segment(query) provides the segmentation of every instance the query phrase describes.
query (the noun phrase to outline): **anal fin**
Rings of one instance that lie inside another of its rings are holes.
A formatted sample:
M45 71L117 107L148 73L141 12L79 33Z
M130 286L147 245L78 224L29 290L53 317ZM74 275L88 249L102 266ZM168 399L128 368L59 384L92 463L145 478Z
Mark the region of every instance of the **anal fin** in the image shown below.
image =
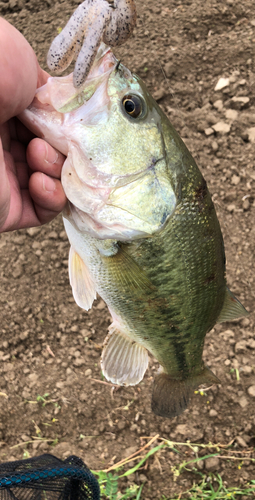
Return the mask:
M157 415L167 418L173 418L181 414L188 406L190 398L192 395L195 388L204 383L220 383L220 380L213 374L209 368L204 367L200 373L183 380L179 379L175 379L166 373L162 373L156 376L154 382L152 398L152 411Z
M74 298L78 306L86 310L90 309L93 303L96 298L96 291L95 286L89 273L87 267L81 258L71 245L69 255L69 276Z
M109 335L106 339L106 342L102 352L101 363L102 371L107 380L119 385L136 385L141 381L148 366L148 355L147 351L144 347L128 338L125 334L119 331L113 322L111 326Z
M227 321L231 321L240 317L247 316L249 315L249 313L244 307L241 303L227 287L224 301L222 309L219 316L217 320L217 323L219 323Z

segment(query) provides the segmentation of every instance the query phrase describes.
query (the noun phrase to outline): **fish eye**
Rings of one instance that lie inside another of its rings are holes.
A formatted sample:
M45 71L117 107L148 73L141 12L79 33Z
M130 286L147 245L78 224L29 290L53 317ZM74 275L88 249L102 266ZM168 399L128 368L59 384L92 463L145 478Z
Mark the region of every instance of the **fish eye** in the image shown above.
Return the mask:
M125 112L130 116L134 118L138 118L142 114L143 110L143 102L141 98L137 95L133 94L134 95L128 94L123 97L122 102L123 107Z

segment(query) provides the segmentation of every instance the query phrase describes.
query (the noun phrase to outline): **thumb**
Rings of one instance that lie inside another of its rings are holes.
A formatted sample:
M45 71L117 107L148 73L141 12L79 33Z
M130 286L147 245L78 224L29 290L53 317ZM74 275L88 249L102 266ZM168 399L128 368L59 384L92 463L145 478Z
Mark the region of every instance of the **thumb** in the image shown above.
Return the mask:
M0 16L0 71L1 75L0 82L0 123L4 123L5 121L21 112L30 104L33 99L37 85L38 73L39 66L34 51L22 34Z
M0 232L6 220L9 213L10 205L10 185L6 169L6 164L4 156L4 153L2 145L1 138L0 139L0 177L1 181L0 186Z

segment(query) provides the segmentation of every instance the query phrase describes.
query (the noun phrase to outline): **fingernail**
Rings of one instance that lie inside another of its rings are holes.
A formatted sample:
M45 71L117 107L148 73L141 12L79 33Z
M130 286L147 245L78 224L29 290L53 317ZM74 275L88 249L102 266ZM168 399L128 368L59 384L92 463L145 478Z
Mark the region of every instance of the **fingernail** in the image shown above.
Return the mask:
M55 164L57 161L59 156L57 152L46 143L45 144L45 161L46 163Z
M42 175L42 181L44 190L49 192L53 192L55 190L56 186L56 181L52 178L43 174Z

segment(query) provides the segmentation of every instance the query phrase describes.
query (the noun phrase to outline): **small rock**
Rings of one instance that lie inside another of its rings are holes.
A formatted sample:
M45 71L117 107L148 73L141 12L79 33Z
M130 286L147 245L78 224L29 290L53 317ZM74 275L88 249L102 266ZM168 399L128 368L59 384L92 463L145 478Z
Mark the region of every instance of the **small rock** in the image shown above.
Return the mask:
M245 408L248 404L248 401L246 397L245 396L241 396L239 400L238 401L238 402L241 407L241 408Z
M21 264L17 264L14 268L12 274L13 278L15 278L15 279L20 277L23 273L23 268Z
M147 482L148 481L147 477L143 474L140 474L139 477L140 481L143 483Z
M236 437L236 441L242 448L246 448L247 447L247 443L245 441L242 437L243 436L238 436Z
M249 106L248 105L250 100L249 97L245 96L240 96L238 97L233 97L232 100L232 105L235 109L239 110Z
M236 207L236 205L234 204L230 204L227 206L227 210L230 212L231 212L235 211Z
M246 85L247 81L244 79L242 79L237 82L237 83L239 86L243 86Z
M213 417L217 417L218 413L215 409L211 409L209 412L209 416L213 418Z
M176 426L176 430L175 428L177 434L185 435L188 434L189 430L188 425L184 424L180 424Z
M78 325L73 325L70 330L72 331L70 332L78 332L79 328Z
M163 87L159 89L154 93L154 95L153 96L156 101L158 101L167 96L168 94L164 88Z
M220 461L218 457L211 457L205 460L205 469L208 471L218 471L220 463Z
M68 239L67 236L66 232L64 230L60 232L59 237L64 240L67 240Z
M26 231L29 236L33 237L38 234L41 230L41 227L31 227L33 228L28 228Z
M123 430L126 426L126 422L124 420L120 420L122 421L119 421L117 425L119 430Z
M251 374L253 370L251 366L246 365L242 367L241 371L243 375L247 376L251 375Z
M248 138L249 142L250 142L254 143L255 141L255 127L250 127L252 128L247 129Z
M51 231L48 235L49 238L52 239L58 239L58 235L56 231Z
M175 68L173 63L169 62L164 66L164 70L167 77L170 78L173 74L174 76L175 70Z
M243 210L247 211L247 209L248 211L250 207L250 203L248 198L247 198L243 200L242 206ZM255 340L254 343L255 344ZM255 349L255 345L254 346Z
M213 128L209 127L205 129L204 128L204 132L206 136L210 136L210 135L214 134L214 132Z
M85 376L89 377L90 376L92 375L92 371L89 367L85 372Z
M233 121L237 119L238 115L238 111L233 109L228 109L227 111L226 109L225 115L226 119Z
M255 385L253 385L249 387L247 391L250 396L255 398Z
M84 402L88 400L88 395L84 392L82 392L79 396L79 400L82 402Z
M240 178L239 176L234 174L231 179L231 184L236 185L238 185L240 182Z
M219 100L215 101L213 105L215 109L219 110L217 111L222 111L223 109L223 102L222 100Z
M216 124L218 122L218 118L214 113L210 112L209 111L209 114L207 110L206 119L206 120L209 125Z
M29 335L29 331L28 330L23 332L19 335L20 340L22 340L22 341L26 339Z
M231 126L225 122L219 121L221 122L218 122L214 125L211 127L215 130L214 131L222 134L226 134L230 132L230 130Z
M196 466L199 470L203 470L205 465L205 464L204 460L198 460L200 461L196 462Z
M56 384L56 388L59 389L63 389L65 386L65 382L63 381L58 381Z
M241 324L243 327L246 327L250 325L250 321L249 318L246 317L242 319Z
M217 152L219 147L217 142L216 141L212 141L212 144L211 145L214 152Z
M85 363L84 359L82 358L76 358L73 362L74 366L78 367L84 365ZM86 371L85 374L86 376Z
M214 89L214 91L217 91L221 90L226 87L229 86L229 78L220 78L217 83Z
M248 347L252 349L255 349L255 339L249 339L249 341L247 343Z

